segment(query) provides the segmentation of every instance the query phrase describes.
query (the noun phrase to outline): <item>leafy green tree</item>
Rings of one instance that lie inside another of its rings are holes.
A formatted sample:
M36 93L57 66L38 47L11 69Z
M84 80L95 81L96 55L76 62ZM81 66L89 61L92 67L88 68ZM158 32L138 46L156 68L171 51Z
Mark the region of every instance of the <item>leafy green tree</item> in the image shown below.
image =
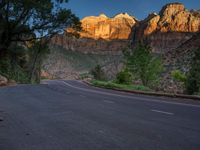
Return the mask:
M30 41L34 39L46 37L50 37L54 35L63 31L66 27L70 27L80 29L80 23L78 18L68 9L63 8L62 5L68 1L66 0L53 0L55 1L49 0L1 0L0 3L0 55L6 54L9 47L13 42L19 42ZM41 31L46 34L40 35Z
M98 65L93 69L91 71L92 76L93 74L94 79L99 80L105 80L105 75L100 65Z
M199 48L195 50L194 56L191 63L191 67L187 76L186 85L186 89L188 94L192 94L200 92L200 46Z
M38 40L34 42L29 49L29 55L28 72L28 78L31 83L40 83L41 71L41 67L44 59L46 55L50 52L47 41Z
M9 78L17 80L19 79L22 80L25 78L32 80L33 76L38 68L38 64L41 60L44 53L42 52L46 51L47 46L46 42L41 42L45 39L49 39L56 34L61 33L67 28L77 29L75 31L81 30L81 25L79 21L79 18L74 15L69 9L65 9L62 5L67 3L67 0L0 0L0 73L3 74ZM32 48L25 46L30 43L35 43ZM30 77L24 77L28 75ZM32 63L30 66L30 61ZM33 73L28 73L31 71ZM31 55L31 57L28 56Z
M132 73L134 78L139 79L141 80L144 86L154 86L159 79L160 75L163 70L163 66L160 58L155 56L151 53L151 48L148 46L140 42L136 47L136 48L125 51L124 54L126 59L126 63L127 67L131 73Z

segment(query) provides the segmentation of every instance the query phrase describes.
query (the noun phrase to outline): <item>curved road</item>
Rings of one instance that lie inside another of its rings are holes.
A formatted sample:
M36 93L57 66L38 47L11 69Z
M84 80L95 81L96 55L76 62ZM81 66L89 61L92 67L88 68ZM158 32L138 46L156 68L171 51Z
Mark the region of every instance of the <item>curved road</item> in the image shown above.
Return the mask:
M13 87L5 87L0 89L0 150L200 150L200 103L196 101L188 100L130 94L97 88L90 87L79 81L67 81L58 80L54 81L46 81L40 85L20 85Z

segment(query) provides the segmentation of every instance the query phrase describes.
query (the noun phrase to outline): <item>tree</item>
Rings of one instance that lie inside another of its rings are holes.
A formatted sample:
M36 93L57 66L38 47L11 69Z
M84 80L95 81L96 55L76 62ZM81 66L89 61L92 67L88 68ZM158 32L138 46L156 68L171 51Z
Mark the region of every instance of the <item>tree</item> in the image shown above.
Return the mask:
M79 21L79 18L74 15L70 10L63 7L62 8L63 4L67 3L67 0L0 0L0 73L5 75L9 78L16 80L21 79L20 75L21 76L29 76L28 79L32 80L35 76L38 71L40 62L42 62L42 58L44 53L47 49L47 45L46 41L56 34L61 33L67 28L71 28L77 31L81 30L81 25ZM32 43L32 48L26 45ZM31 55L31 57L27 56Z
M194 55L194 56L191 63L191 67L188 73L186 81L186 89L188 94L193 94L197 92L200 92L200 46L199 48L195 50Z
M0 54L4 56L7 52L10 45L14 42L18 42L31 41L31 40L45 37L50 37L58 33L62 32L64 28L70 27L80 29L80 23L78 18L68 9L62 8L62 4L67 3L67 0L53 0L55 1L49 0L0 0ZM40 35L41 31L46 34Z
M125 51L124 54L125 55L127 68L128 68L130 72L132 72L134 78L139 79L142 81L143 85L148 86L153 86L159 78L159 76L163 70L163 66L161 61L159 57L154 56L151 52L151 48L148 46L140 42L136 47L136 48Z
M30 48L29 49L29 55L28 72L28 78L31 83L40 83L41 69L41 65L42 67L43 60L47 53L48 54L50 51L48 45L48 41L46 40L38 40L34 42L33 42Z

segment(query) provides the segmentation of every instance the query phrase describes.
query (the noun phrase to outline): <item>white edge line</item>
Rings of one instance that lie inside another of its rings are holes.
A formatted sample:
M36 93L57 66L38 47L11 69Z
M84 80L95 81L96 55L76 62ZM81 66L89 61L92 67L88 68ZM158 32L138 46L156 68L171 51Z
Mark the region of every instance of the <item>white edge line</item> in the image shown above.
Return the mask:
M170 115L174 115L174 113L164 111L152 109L151 111L164 114Z
M66 81L58 81L56 82L61 82L66 85L70 87L84 91L96 93L106 95L121 97L126 98L137 100L146 101L161 103L171 104L183 106L193 107L200 108L200 105L189 104L176 102L172 102L160 100L150 100L146 98L142 98L138 97L137 98L135 97L122 95L110 93L99 91L88 89L86 89L74 86L70 84L65 82Z

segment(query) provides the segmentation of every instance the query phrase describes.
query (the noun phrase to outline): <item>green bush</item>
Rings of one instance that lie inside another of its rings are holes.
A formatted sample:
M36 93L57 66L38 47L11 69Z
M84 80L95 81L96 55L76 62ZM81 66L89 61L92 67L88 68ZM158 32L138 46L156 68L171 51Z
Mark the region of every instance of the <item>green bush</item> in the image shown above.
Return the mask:
M175 70L171 72L171 76L172 76L174 80L181 82L185 82L186 80L186 75L179 70Z
M132 80L132 74L130 72L129 73L127 69L124 70L120 72L116 75L116 83L121 84L131 84Z

